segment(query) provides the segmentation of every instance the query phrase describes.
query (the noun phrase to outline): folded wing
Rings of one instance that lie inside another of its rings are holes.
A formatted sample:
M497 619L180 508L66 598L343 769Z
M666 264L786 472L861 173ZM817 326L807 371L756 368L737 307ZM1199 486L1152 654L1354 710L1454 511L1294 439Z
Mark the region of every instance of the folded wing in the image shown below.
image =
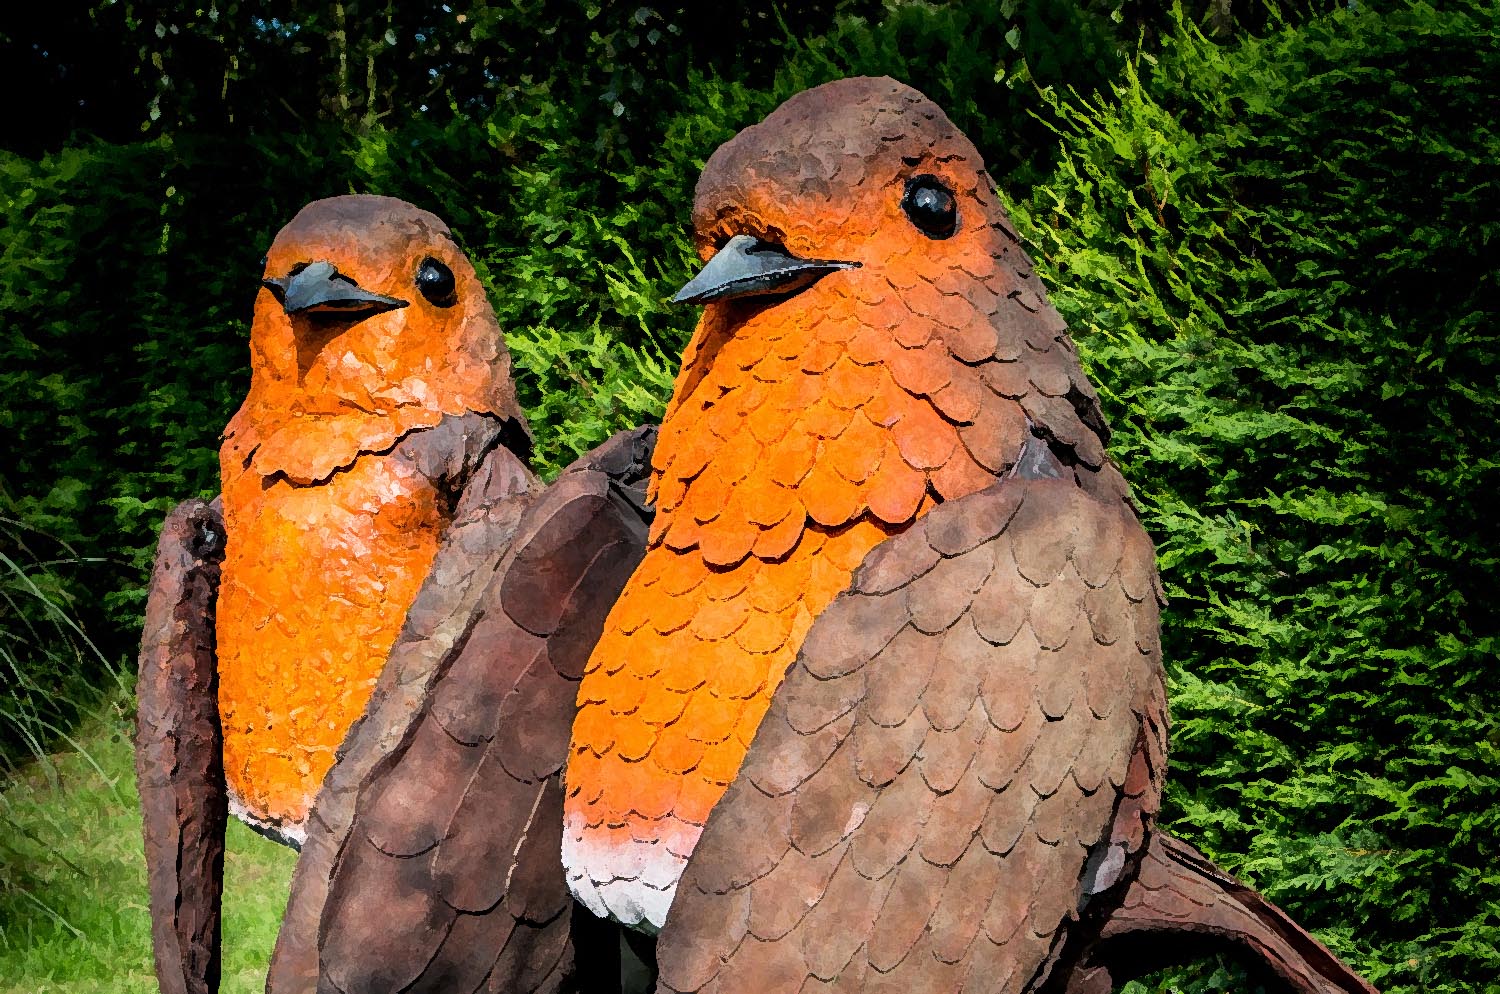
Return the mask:
M150 584L139 663L136 762L149 885L155 966L162 994L207 994L218 989L225 829L228 798L223 772L222 734L217 705L217 662L214 611L224 547L224 529L220 504L191 500L178 505L164 521Z
M1096 903L1117 902L1146 845L1165 768L1166 708L1158 644L1158 593L1152 546L1126 503L1089 496L1071 480L1013 478L943 506L869 555L849 589L816 621L761 727L737 780L715 809L681 883L659 944L661 992L823 989L999 992L1033 990L1049 976L1075 923Z
M638 491L648 464L654 428L619 435L575 464L546 489L489 508L489 525L462 530L476 519L460 515L410 616L366 716L347 741L328 784L314 811L324 820L323 857L300 864L271 980L275 991L306 990L312 974L318 991L551 990L580 968L574 947L579 929L560 863L561 781L579 677L611 604L642 554L648 524ZM365 772L353 784L338 775L343 765ZM418 684L422 693L403 692L403 681ZM339 830L340 806L347 806L346 828Z

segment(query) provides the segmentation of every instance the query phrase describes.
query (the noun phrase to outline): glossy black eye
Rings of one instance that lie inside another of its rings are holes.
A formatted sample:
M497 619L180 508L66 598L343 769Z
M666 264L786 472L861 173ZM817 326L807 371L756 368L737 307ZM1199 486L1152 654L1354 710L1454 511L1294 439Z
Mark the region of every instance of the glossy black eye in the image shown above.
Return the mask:
M422 262L416 274L416 282L419 290L428 301L439 307L450 307L456 302L456 281L453 273L446 265L432 257L427 257Z
M953 235L957 228L957 211L956 200L951 190L937 177L929 174L923 174L911 178L907 183L902 202L903 210L914 225L931 239L943 239Z

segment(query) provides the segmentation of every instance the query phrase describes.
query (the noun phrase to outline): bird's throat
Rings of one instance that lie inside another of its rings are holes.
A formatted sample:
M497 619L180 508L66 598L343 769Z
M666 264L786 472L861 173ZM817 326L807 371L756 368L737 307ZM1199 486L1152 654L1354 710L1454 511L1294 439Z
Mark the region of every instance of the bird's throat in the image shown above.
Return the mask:
M350 328L349 319L325 318L306 316L293 321L297 366L297 385L305 386L310 371L328 345Z

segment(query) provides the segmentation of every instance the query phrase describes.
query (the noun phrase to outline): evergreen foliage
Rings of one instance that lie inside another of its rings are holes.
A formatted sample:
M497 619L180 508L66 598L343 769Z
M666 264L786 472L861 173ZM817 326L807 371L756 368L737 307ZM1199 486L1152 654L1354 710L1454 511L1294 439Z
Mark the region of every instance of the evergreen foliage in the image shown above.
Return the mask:
M778 13L762 4L676 6L519 0L500 10L350 2L288 7L279 20L239 1L171 12L106 2L59 23L135 67L121 91L139 104L141 131L119 125L120 94L82 93L96 76L52 72L35 129L0 152L6 235L0 253L0 513L107 561L81 580L49 580L49 609L19 598L0 606L0 631L71 607L113 662L132 650L156 526L174 501L216 490L218 434L246 389L247 326L262 254L274 233L308 199L351 191L399 195L443 216L475 261L506 331L545 470L552 473L615 429L659 416L695 313L663 303L695 265L685 227L693 182L712 149L798 90L841 75L891 73L941 103L984 152L1109 408L1115 457L1132 480L1173 600L1163 620L1175 723L1168 819L1173 829L1264 889L1388 992L1499 990L1500 728L1489 705L1497 645L1497 545L1486 499L1497 483L1496 272L1487 262L1497 217L1497 0L1232 5L1207 0L1174 15L1125 0L1009 0L996 4L814 2ZM78 679L113 682L97 653L21 653L30 686L74 695ZM1197 991L1222 989L1234 974L1212 969L1159 982ZM44 76L36 53L2 62ZM46 719L64 732L74 708Z
M1496 353L1497 274L1486 250L1500 230L1500 142L1490 108L1500 67L1493 6L1475 3L1331 16L1222 49L1187 27L1169 37L1156 57L1098 99L1053 95L1062 160L1016 211L1109 406L1116 456L1135 485L1172 599L1163 630L1175 721L1167 822L1292 911L1384 990L1497 990L1500 910L1500 724L1493 710L1497 640L1497 549L1487 494L1499 483L1500 359Z

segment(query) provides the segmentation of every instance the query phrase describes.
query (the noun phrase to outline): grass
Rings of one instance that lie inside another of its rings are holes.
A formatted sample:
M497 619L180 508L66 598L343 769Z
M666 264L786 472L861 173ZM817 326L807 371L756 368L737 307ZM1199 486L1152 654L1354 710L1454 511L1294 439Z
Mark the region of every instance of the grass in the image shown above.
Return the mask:
M70 549L13 519L0 515L0 993L155 994L141 826L133 766L131 681L121 666L110 663L79 626L74 608L80 560ZM233 820L227 833L223 992L262 992L265 971L284 907L295 854L258 836Z
M153 971L146 880L130 730L130 706L121 697L81 727L74 748L27 765L0 790L0 993L153 994L157 990ZM284 909L295 853L256 835L231 818L227 842L222 991L233 994L263 991L266 967Z
M79 746L69 735L81 716L91 710L110 690L125 691L127 683L119 666L111 665L79 625L70 603L79 586L78 570L98 562L79 558L71 547L12 518L0 514L0 778L9 779L18 773L18 762L36 761L44 771L52 769L46 758L51 746ZM0 488L0 507L4 507L4 491Z

